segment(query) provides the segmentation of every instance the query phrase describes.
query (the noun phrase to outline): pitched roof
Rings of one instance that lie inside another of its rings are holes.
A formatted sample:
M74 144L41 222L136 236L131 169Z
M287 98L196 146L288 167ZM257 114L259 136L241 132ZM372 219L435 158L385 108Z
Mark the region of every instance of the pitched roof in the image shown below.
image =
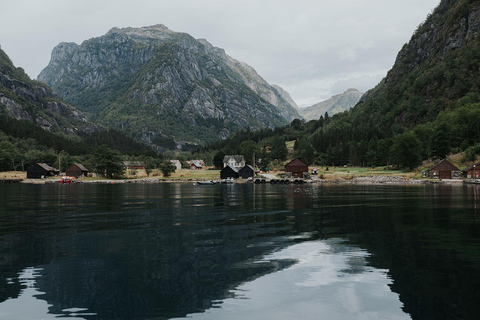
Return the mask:
M37 163L37 165L38 165L47 171L55 171L53 172L59 171L59 170L46 164L47 163Z
M299 158L296 158L294 159L285 165L285 167L290 166L307 166L308 168L308 164L303 161Z
M197 167L201 167L203 166L202 162L203 164L203 160L191 160L190 162L190 166L193 165L195 165Z
M89 170L85 168L82 164L76 163L73 164L78 167L80 170L85 171L89 171Z
M232 167L229 165L225 166L221 171L223 171L227 169L227 168L237 173L238 173L238 170L237 169Z
M448 171L460 171L456 166L451 163L446 159L444 159L431 168L426 171L433 171L441 169L443 172L443 170Z
M223 163L227 163L231 158L235 158L234 159L236 163L240 163L245 161L243 155L226 155L223 160Z
M250 165L246 165L241 169L238 171L243 171L244 169L248 170L249 169L254 172L255 172L255 169Z
M139 161L125 161L122 163L126 166L134 166L136 167L145 166L145 164L143 162Z
M480 162L476 162L478 163L474 163L468 167L462 170L464 172L466 172L472 169L473 169L474 165L476 169L477 167L480 172Z

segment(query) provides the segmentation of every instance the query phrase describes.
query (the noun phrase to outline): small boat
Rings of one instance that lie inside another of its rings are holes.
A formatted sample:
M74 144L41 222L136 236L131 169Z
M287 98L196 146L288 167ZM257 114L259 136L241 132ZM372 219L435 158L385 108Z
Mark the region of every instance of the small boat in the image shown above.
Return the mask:
M63 184L73 183L74 181L73 177L65 176L63 176L59 181L59 183L65 183Z
M197 185L214 185L215 183L215 181L209 180L207 181L197 181Z

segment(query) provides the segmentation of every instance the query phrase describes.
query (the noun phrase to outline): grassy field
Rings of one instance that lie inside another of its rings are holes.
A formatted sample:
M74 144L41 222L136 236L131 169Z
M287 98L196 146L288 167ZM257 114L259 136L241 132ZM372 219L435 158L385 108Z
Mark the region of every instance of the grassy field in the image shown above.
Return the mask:
M401 176L412 179L421 177L421 172L410 172L403 170L392 170L385 167L366 168L364 167L328 167L328 171L325 167L312 167L309 169L317 168L318 172L318 177L323 175L325 179L335 179L342 178L347 179L356 177L373 175L392 176Z
M171 174L171 176L164 179L183 179L204 180L213 180L220 179L220 170L205 170L207 169L200 170L181 169L176 171L176 172ZM164 178L159 170L154 170L151 175L151 177L160 178Z
M26 179L26 172L18 171L11 171L7 172L0 172L0 179Z

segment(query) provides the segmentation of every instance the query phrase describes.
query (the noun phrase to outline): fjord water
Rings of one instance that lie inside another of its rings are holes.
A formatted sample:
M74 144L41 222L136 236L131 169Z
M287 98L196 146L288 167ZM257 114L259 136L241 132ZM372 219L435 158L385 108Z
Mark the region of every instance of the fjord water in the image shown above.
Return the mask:
M403 186L319 185L231 185L197 186L187 183L148 184L0 185L0 319L54 319L60 317L75 319L442 319L478 319L480 312L480 256L479 187L442 185Z

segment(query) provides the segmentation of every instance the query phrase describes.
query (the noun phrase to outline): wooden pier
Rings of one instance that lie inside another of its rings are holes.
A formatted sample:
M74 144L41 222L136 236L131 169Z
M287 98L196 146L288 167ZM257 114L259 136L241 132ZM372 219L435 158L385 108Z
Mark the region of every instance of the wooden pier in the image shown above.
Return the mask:
M260 178L256 178L252 181L256 184L264 184L268 183L273 184L301 184L308 183L303 179L298 178L294 179L270 179Z

